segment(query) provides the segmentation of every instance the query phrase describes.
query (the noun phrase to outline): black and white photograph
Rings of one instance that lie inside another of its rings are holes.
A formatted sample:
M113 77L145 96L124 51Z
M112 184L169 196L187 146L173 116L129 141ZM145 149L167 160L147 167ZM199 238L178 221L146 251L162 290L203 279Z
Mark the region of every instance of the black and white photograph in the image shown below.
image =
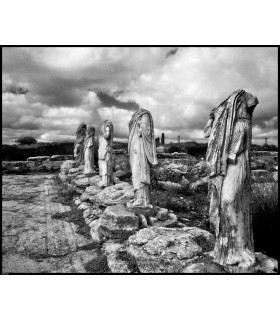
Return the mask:
M2 274L222 274L277 274L278 270L278 52L277 46L3 46L2 51Z
M255 320L274 319L277 315L279 279L278 147L279 1L169 0L47 0L0 0L0 37L2 60L2 264L0 282L1 319L44 320L108 320L182 320Z

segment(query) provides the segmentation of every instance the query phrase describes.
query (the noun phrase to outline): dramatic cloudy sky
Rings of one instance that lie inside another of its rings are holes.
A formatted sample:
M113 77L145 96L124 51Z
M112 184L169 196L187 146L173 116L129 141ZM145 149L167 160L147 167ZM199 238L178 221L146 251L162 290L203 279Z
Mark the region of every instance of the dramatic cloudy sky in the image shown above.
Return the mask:
M166 141L175 141L179 134L184 141L190 140L203 141L203 128L213 107L219 104L237 89L244 89L256 95L260 101L253 115L253 142L263 144L265 136L269 138L269 143L278 144L278 79L277 48L202 48L198 47L176 48L83 48L7 48L3 48L2 101L2 143L8 143L23 135L33 136L40 141L63 141L75 138L76 127L82 122L96 126L97 134L102 122L107 119L112 120L114 124L115 139L126 140L128 135L128 123L133 112L141 106L151 111L154 119L156 137L165 131Z

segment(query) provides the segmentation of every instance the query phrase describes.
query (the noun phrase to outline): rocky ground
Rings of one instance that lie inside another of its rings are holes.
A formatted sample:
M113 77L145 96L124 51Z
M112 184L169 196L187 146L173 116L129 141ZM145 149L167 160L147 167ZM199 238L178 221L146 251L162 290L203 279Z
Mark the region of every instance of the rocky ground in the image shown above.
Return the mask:
M84 231L83 218L79 219L79 213L76 209L75 213L71 206L60 203L55 200L58 191L52 179L54 175L5 175L2 179L2 274L21 273L72 273L111 272L108 268L105 256L102 253L99 246L93 244L89 232Z
M2 262L4 274L17 273L174 273L214 273L245 272L223 267L214 263L212 256L215 240L209 226L207 203L208 178L205 160L188 163L194 159L176 157L168 159L162 158L159 165L152 172L151 200L153 205L151 209L132 209L128 204L133 200L134 194L131 182L131 174L127 158L122 153L117 159L114 169L114 185L103 189L99 185L99 177L97 172L92 175L84 175L81 168L76 168L73 160L62 161L56 158L50 162L61 161L60 174L33 173L29 175L18 175L13 168L13 175L4 175L2 191L2 244ZM266 161L255 158L252 163L253 189L261 187L271 193L270 188L278 177L278 169L276 160L270 158ZM278 261L258 252L256 263L247 273L276 273L278 269Z

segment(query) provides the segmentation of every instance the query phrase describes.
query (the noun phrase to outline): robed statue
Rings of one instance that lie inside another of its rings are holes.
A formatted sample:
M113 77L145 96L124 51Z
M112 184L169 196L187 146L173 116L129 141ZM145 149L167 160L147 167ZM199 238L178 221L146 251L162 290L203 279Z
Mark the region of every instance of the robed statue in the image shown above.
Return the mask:
M94 144L95 146L94 140L95 128L92 126L88 126L85 139L84 140L84 162L85 164L83 173L86 174L88 174L95 173L94 164Z
M129 123L129 129L128 150L132 174L132 180L134 191L134 199L133 206L148 206L150 203L149 195L150 177L150 166L158 163L156 155L155 144L153 119L151 114L148 110L140 109L134 113Z
M252 133L252 116L254 109L258 103L258 99L251 94L243 90L237 90L230 95L226 100L212 110L210 114L210 118L204 130L205 137L209 137L208 146L206 157L210 173L209 193L210 197L210 207L209 211L210 223L216 235L216 242L214 252L214 261L222 265L249 268L255 261L252 224L252 219L249 204L250 202L251 180L250 156Z
M77 165L79 166L84 165L84 141L86 134L87 127L85 123L81 123L77 129L76 132L76 140L74 146L74 157Z
M112 152L113 134L113 125L111 121L107 120L106 120L102 126L101 130L101 134L99 138L98 160L99 168L99 172L100 180L99 184L104 187L107 187L113 184L113 156Z

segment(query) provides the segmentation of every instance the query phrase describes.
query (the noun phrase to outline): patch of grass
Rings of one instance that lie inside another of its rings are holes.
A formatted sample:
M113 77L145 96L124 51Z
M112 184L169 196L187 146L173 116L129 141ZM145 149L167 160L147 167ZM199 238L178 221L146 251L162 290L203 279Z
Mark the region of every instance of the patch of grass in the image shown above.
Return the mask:
M252 214L253 224L253 230L255 247L255 251L259 251L272 257L277 259L278 245L278 227L279 223L278 200L278 182L273 182L275 183L271 183L267 189L264 188L265 184L255 184L254 187L252 194L251 192L250 206Z

